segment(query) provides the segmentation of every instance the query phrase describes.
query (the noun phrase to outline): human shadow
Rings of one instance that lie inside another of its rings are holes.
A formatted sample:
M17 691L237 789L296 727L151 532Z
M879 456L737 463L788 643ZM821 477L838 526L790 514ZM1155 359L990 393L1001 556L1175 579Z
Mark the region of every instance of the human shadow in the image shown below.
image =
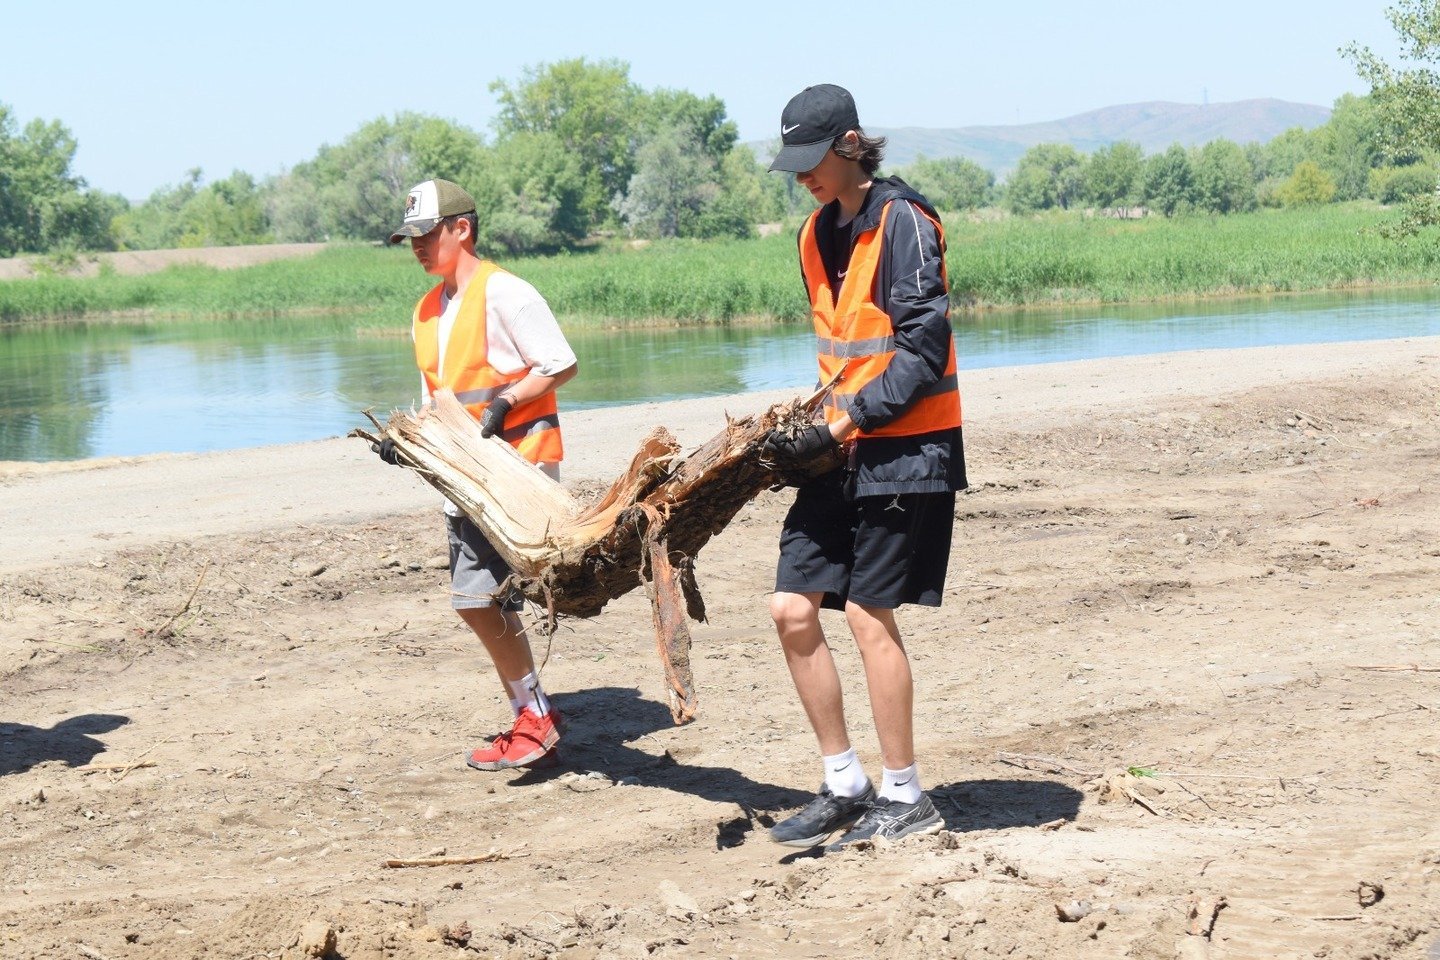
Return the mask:
M737 804L742 815L715 824L716 849L739 846L757 826L767 828L775 823L774 813L798 806L812 798L808 792L754 780L731 768L687 764L667 750L656 754L632 745L653 732L675 726L667 708L660 703L642 699L638 690L619 687L604 687L551 696L553 704L568 721L558 766L540 770L527 770L511 783L517 786L540 783L577 770L598 771L617 782L663 788L717 802ZM697 728L696 737L707 735Z
M643 751L632 744L657 731L674 727L668 709L658 702L642 699L637 689L618 687L603 687L551 696L554 705L568 721L558 766L524 771L511 783L515 786L539 784L578 770L601 772L614 781L663 788L717 802L737 804L742 815L716 823L714 840L717 850L740 846L755 829L772 827L778 817L811 800L813 793L755 780L731 768L687 764L670 752ZM928 790L949 831L957 832L1032 827L1060 819L1075 820L1084 795L1072 788L1051 780L961 780ZM822 848L789 854L782 862L820 855Z
M26 771L39 764L55 760L64 761L68 766L75 767L91 762L97 754L105 751L105 745L90 735L109 732L130 722L128 717L110 714L83 714L63 720L48 729L25 724L0 722L0 777Z
M1060 820L1074 821L1084 796L1081 792L1063 784L1048 780L988 779L955 782L935 787L928 791L949 830L959 832L1031 827Z
M1008 779L960 781L935 786L926 791L944 822L944 829L953 833L1034 827L1059 820L1073 821L1078 813L1084 795L1075 789L1053 781ZM786 863L824 856L824 847L816 847L789 855L780 861Z

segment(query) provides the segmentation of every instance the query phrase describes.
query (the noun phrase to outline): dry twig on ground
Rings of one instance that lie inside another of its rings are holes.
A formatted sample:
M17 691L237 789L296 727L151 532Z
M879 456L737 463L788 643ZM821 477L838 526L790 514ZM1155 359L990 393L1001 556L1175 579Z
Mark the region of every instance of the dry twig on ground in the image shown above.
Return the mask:
M157 766L154 761L140 761L129 763L91 763L73 768L75 771L84 774L88 774L100 772L126 772L130 770Z
M1029 770L1046 773L1064 773L1091 779L1101 776L1102 771L1094 768L1082 768L1065 761L1048 757L1004 752L997 752L996 758L999 762Z
M171 635L173 625L184 613L188 611L211 565L212 561L207 558L194 586L181 607L159 628L149 631L148 635L163 639Z
M528 856L528 853L515 853L493 850L484 854L473 856L453 856L406 859L387 859L383 865L388 868L429 867L457 865L471 865L506 860Z
M1350 669L1377 672L1405 672L1428 673L1440 672L1440 667L1423 667L1416 664L1408 665L1350 665Z

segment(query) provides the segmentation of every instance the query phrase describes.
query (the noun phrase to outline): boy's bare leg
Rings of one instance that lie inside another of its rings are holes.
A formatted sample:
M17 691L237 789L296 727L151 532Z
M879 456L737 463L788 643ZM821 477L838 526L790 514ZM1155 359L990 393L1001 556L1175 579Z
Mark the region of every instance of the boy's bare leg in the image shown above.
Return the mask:
M534 674L534 659L523 627L516 615L493 607L469 608L457 611L482 642L491 658L503 687L505 699L516 711L514 727L471 752L467 760L469 766L486 771L518 768L555 760L553 749L559 739L559 714L549 707L537 683L525 695L521 683Z
M885 768L892 770L902 770L914 763L913 725L913 679L907 654L895 623L893 610L867 607L848 602L844 612L863 659L870 701Z
M821 594L778 593L772 594L771 611L794 684L818 741L823 756L842 754L850 748L843 710L843 696L838 672L819 621Z
M504 611L498 606L477 608L464 608L456 611L482 642L494 665L507 701L513 696L508 682L517 681L534 671L533 655L522 623L516 613Z

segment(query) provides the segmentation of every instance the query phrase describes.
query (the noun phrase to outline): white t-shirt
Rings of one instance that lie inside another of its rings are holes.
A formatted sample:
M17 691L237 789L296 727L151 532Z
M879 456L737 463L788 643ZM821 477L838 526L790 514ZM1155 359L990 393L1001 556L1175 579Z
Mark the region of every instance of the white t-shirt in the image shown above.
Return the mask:
M543 376L556 375L576 364L577 360L546 301L531 284L507 272L495 271L487 280L485 289L486 315L487 363L502 375L528 370ZM439 353L437 368L443 371L446 347L464 295L451 301L441 291L441 313L437 332ZM422 392L426 403L431 399L428 385L422 375Z
M487 363L502 375L528 370L543 376L554 376L575 365L577 360L546 301L531 284L507 272L497 271L490 275L485 286ZM437 369L443 371L447 344L465 294L450 300L442 290L440 323L437 329L438 351ZM558 464L543 464L539 467L555 479L559 478ZM432 401L429 386L422 374L421 384L424 403ZM445 503L446 513L458 516L461 512L447 499Z

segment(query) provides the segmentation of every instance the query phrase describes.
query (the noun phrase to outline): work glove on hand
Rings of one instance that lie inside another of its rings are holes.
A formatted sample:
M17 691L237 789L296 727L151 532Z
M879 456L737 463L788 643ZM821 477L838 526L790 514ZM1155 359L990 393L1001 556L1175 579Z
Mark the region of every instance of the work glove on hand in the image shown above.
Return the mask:
M396 446L393 440L387 437L376 443L371 443L371 449L385 462L392 465L401 465Z
M479 420L482 437L488 438L502 431L505 417L511 410L513 405L512 401L503 396L498 396L487 405Z
M791 436L777 429L770 432L762 443L761 454L782 467L797 467L834 450L838 445L826 424L810 425Z

